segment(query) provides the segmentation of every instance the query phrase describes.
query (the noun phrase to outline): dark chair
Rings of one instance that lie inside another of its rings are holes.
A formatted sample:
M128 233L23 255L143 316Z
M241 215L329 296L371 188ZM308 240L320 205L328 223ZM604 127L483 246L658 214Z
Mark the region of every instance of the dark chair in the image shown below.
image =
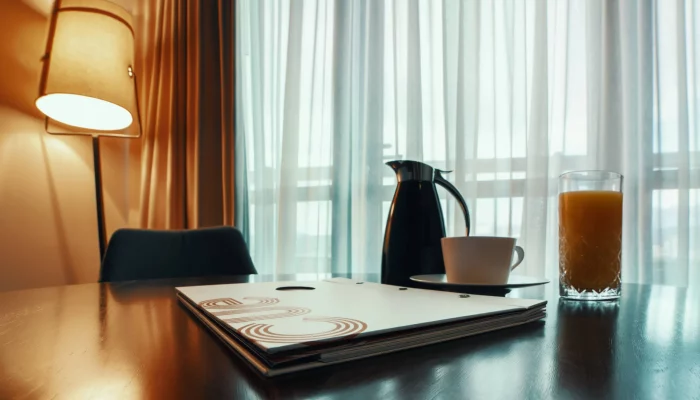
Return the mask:
M101 267L100 282L104 282L216 275L237 275L257 273L251 259L245 242L240 232L231 226L190 230L168 230L122 229L116 231L111 237Z

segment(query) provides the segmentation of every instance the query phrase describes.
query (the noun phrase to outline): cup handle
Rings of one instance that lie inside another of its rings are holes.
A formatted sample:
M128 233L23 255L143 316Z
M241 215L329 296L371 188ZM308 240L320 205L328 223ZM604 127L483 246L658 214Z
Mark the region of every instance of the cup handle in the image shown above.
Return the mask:
M516 263L511 266L511 271L515 269L518 265L520 265L524 258L524 250L523 248L519 246L515 246L515 251L518 255L518 259Z

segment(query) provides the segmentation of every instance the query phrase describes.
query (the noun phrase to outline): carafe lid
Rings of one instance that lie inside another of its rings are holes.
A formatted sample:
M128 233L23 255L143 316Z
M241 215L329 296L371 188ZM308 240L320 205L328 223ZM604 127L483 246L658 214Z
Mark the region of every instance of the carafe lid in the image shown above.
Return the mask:
M398 182L411 181L427 181L432 182L434 181L435 169L431 166L418 161L408 160L396 160L387 162L386 165L392 168L396 174Z

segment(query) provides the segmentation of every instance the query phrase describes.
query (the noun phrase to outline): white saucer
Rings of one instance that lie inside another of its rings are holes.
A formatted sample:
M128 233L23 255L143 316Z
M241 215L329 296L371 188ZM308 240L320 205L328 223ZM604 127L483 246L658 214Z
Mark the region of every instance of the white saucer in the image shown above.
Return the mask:
M542 277L534 277L518 275L510 275L508 283L504 284L465 283L458 283L448 282L447 279L446 274L431 274L427 275L416 275L409 278L413 281L425 284L446 287L474 288L489 289L510 289L541 285L549 283L550 281Z

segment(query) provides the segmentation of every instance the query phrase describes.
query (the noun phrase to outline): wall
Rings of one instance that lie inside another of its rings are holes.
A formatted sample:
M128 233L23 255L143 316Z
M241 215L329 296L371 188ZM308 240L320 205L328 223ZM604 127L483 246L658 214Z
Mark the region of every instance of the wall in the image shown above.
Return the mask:
M96 282L99 271L99 255L97 239L91 139L87 137L51 136L44 132L42 115L35 109L34 102L37 95L42 54L44 50L51 2L47 0L0 0L0 24L2 31L0 41L0 291L66 284ZM106 138L101 140L102 146L106 215L108 235L114 230L127 225L137 195L130 191L126 169L129 162L128 139Z

